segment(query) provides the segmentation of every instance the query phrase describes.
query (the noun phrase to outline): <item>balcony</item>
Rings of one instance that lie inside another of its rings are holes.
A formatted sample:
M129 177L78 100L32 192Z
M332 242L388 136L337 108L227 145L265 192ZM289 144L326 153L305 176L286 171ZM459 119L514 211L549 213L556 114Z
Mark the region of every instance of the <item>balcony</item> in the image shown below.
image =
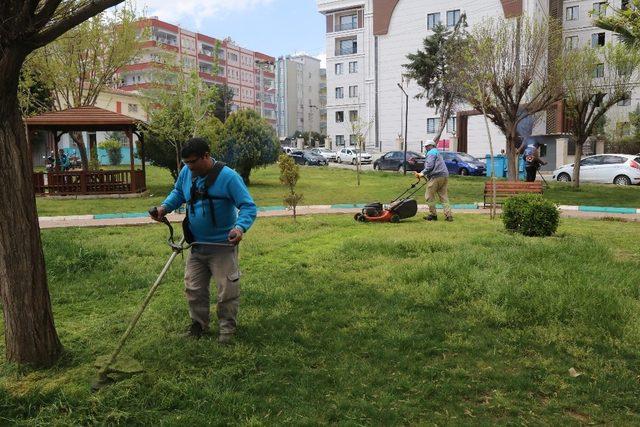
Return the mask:
M337 46L335 55L337 56L350 55L358 53L356 45L352 47L338 47Z
M334 31L336 32L353 30L358 28L358 26L357 22L349 22L347 23L339 23L335 25Z

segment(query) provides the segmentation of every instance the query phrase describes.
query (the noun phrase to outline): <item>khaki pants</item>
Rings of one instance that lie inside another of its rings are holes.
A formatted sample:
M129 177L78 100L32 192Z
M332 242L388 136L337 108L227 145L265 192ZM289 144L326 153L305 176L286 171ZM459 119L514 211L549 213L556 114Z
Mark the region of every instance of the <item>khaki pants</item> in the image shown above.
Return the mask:
M430 214L437 215L435 198L437 193L437 195L444 208L445 217L452 217L451 210L449 203L447 188L448 184L448 177L437 177L429 179L425 196L429 209Z
M217 288L217 313L219 328L219 333L226 334L234 333L236 329L240 289L238 262L238 247L206 247L192 248L187 258L185 274L185 293L189 308L189 313L192 320L200 323L204 330L208 330L210 321L210 282L213 275Z

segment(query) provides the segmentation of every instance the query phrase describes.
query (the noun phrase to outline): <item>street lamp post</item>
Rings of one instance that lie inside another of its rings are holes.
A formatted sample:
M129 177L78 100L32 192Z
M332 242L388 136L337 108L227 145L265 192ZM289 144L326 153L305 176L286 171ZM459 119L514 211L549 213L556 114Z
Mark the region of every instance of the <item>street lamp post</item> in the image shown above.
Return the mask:
M397 84L405 96L405 128L403 146L404 150L403 165L403 173L405 176L407 171L406 168L407 145L408 120L408 95L400 83Z

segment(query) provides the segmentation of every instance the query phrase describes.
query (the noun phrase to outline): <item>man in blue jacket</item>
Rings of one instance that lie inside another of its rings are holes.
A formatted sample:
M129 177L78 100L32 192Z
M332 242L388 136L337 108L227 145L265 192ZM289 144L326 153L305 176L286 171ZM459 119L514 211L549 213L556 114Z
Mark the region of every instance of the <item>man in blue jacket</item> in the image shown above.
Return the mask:
M443 158L433 141L429 141L424 145L427 150L424 169L420 172L413 172L419 178L426 176L428 179L426 198L430 213L424 219L429 221L433 221L437 220L436 202L435 197L437 195L444 208L445 218L446 221L453 221L451 210L448 197L448 179L449 173Z
M181 152L184 165L172 191L159 207L155 220L161 220L167 214L187 202L188 221L185 225L185 235L190 237L194 243L187 259L185 273L185 292L189 307L189 312L192 322L187 336L199 338L208 331L210 319L210 279L214 277L217 287L218 342L225 344L230 343L236 331L239 302L239 281L238 254L237 245L256 219L257 209L241 177L232 169L217 162L211 157L209 146L205 140L200 138L193 138L186 142ZM197 244L200 243L217 243L218 245Z

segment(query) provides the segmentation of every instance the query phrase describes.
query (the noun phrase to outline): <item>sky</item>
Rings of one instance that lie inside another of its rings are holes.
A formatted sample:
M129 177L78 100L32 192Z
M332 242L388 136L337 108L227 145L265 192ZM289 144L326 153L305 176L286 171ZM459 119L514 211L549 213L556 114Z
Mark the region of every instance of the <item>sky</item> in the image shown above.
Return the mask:
M164 21L179 25L184 28L217 38L231 37L240 46L276 57L287 54L304 53L320 58L324 67L325 35L325 21L323 15L317 12L317 0L134 0L139 10L144 12L146 16L156 16Z

